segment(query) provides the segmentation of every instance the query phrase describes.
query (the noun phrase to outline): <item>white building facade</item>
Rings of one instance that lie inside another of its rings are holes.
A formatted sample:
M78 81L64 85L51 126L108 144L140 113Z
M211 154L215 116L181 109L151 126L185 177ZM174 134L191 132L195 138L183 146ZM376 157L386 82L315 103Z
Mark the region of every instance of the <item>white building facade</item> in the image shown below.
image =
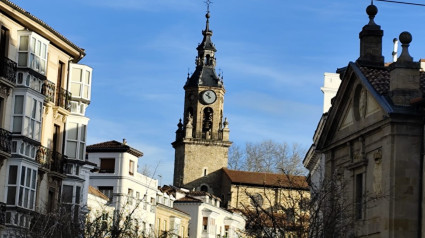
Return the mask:
M191 219L189 226L189 237L204 238L211 238L224 237L233 238L242 237L245 226L245 222L244 218L241 214L229 211L220 207L220 199L206 192L196 191L188 192L182 198L181 195L176 195L177 199L174 203L174 207L190 215Z
M143 233L150 236L154 236L155 232L155 224L156 202L159 191L158 188L158 180L153 179L137 172L138 164L138 159L143 153L127 145L125 141L123 143L115 141L110 141L87 146L88 160L93 163L98 165L100 171L91 173L90 178L90 185L94 187L104 194L109 198L109 205L114 207L115 211L120 213L133 212L132 219L138 221L139 233Z

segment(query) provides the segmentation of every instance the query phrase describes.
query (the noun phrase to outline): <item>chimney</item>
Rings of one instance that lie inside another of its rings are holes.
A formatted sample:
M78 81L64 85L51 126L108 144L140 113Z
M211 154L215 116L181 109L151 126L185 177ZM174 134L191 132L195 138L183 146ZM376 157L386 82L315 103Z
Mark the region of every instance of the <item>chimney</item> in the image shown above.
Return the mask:
M124 137L123 139L123 143L121 144L127 145L127 141Z
M360 56L357 61L360 64L366 66L384 66L384 58L382 55L382 44L383 30L380 29L382 28L373 21L378 11L377 7L374 5L369 5L366 10L366 11L369 16L369 23L363 27L362 31L359 33L360 43Z
M397 61L398 45L398 40L399 39L395 38L393 40L393 53L392 51L393 62L396 62Z
M390 90L389 95L392 100L394 105L405 106L410 106L410 100L414 98L423 97L420 88L420 62L413 62L413 59L410 55L408 49L409 45L412 40L412 35L408 32L402 32L399 37L399 39L402 45L402 51L399 58L393 63L389 66L390 70Z

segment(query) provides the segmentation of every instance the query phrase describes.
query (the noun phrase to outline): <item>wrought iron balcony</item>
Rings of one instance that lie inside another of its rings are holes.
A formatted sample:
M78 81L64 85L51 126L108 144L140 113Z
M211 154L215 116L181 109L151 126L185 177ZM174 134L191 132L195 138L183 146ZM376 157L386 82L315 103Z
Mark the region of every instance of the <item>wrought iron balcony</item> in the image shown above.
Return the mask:
M71 96L72 96L70 92L62 88L60 88L56 94L56 106L59 106L64 108L68 110L70 110L70 104Z
M55 87L56 87L54 83L48 80L45 80L42 87L42 94L46 96L46 101L54 102L55 96Z
M16 82L17 63L11 60L6 57L0 57L0 76L5 78L9 81L15 84Z
M2 151L10 154L11 152L11 140L12 142L11 132L8 131L4 129L0 128L0 151Z
M4 226L5 225L6 217L6 204L1 202L0 203L0 226Z
M39 148L37 151L36 157L36 161L41 164L43 168L50 170L52 172L63 173L63 168L65 161L67 158L67 156L61 154L48 148L43 146L39 146Z

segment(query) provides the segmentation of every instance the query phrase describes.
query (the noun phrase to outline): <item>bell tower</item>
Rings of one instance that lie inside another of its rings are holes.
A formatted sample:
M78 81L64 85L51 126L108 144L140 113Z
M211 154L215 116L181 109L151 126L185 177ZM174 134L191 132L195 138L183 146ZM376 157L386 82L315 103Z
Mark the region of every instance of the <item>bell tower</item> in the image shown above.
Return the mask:
M196 68L192 75L188 74L187 80L184 86L185 93L184 106L183 121L180 119L176 133L176 140L172 144L175 150L174 185L178 187L182 187L193 190L206 191L219 196L221 183L221 168L227 167L228 159L228 148L233 143L229 141L229 131L227 119L223 117L223 107L225 90L223 84L223 77L216 74L215 68L216 64L215 54L217 50L211 40L213 33L209 28L210 13L207 10L206 19L206 29L202 31L203 39L197 48L198 54L196 58Z

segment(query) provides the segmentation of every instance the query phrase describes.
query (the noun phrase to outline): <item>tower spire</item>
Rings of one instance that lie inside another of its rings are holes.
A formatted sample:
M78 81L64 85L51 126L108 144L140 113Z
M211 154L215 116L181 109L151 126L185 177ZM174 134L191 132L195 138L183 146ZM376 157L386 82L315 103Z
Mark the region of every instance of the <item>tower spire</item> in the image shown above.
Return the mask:
M216 50L215 46L211 40L213 33L209 26L210 12L210 4L213 3L209 0L205 0L206 5L207 3L206 24L205 28L202 32L203 38L201 43L197 46L198 55L196 58L196 68L192 75L188 79L186 83L185 87L190 86L203 86L222 87L222 82L215 72L216 61L215 54Z

